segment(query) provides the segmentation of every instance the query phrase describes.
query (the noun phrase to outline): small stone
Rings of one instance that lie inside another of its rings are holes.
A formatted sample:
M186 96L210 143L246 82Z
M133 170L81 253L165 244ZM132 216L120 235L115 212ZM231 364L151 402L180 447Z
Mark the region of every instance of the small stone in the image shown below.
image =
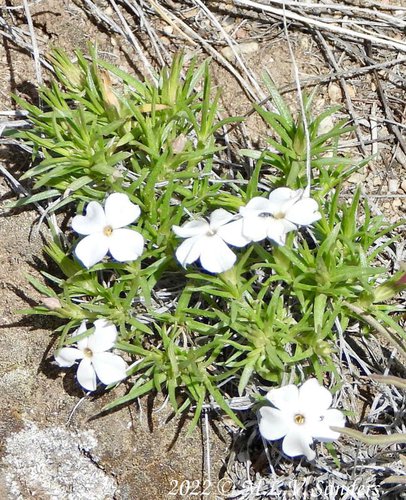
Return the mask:
M223 56L230 60L234 59L235 55L235 53L240 54L248 54L256 52L259 50L259 44L256 42L248 42L246 43L242 43L237 45L233 47L234 51L230 46L224 47L221 51L223 55Z
M342 98L342 94L341 89L338 84L332 83L328 86L328 94L330 98L331 102L336 103L341 102Z
M375 176L374 178L373 176L372 185L375 187L381 185L381 181L382 182L380 177L379 176Z
M299 42L302 49L303 50L305 51L309 49L309 39L308 39L304 37L300 39L300 42Z
M403 152L401 148L398 148L397 152L396 153L396 158L398 162L402 165L406 164L406 156L404 152Z
M238 39L243 39L248 37L249 35L247 31L243 28L239 28L236 32L235 34L235 38Z
M352 184L357 184L365 182L366 176L367 175L357 172L353 174L348 178L348 182Z
M355 88L351 85L348 85L347 83L347 91L348 95L350 98L351 99L355 98L356 94L356 92Z
M318 132L320 135L328 133L334 126L334 121L331 115L329 115L322 120L319 125L319 129Z
M394 178L390 178L388 181L388 189L389 193L395 193L398 191L399 185L400 184L398 179Z
M404 180L403 182L402 180L401 187L401 189L404 190L402 191L406 193L406 180Z
M393 199L392 206L395 210L402 206L402 200L398 198L397 197L394 201Z
M169 36L173 34L173 27L169 25L168 25L164 27L163 30L164 33Z

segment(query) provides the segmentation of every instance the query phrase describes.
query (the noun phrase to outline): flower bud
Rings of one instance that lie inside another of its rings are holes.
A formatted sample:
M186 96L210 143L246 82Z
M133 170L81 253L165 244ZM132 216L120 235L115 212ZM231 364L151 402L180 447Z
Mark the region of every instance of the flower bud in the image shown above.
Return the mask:
M374 303L378 302L382 302L390 299L402 291L406 289L406 272L403 265L403 269L399 271L391 278L377 287L374 291Z
M112 90L112 84L109 73L103 70L100 70L100 80L101 90L103 97L104 102L108 108L114 108L118 114L120 111L120 105L119 101L115 95Z
M187 141L187 137L182 133L172 142L172 150L174 154L178 154L182 153L186 145Z
M43 297L42 300L42 304L47 308L52 311L57 310L62 308L62 305L60 301L57 297Z
M327 342L321 339L317 339L317 340L314 346L314 352L319 356L323 357L327 357L331 355L331 354L334 350Z
M293 141L293 149L299 158L305 153L306 149L306 140L303 126L301 125L297 128Z

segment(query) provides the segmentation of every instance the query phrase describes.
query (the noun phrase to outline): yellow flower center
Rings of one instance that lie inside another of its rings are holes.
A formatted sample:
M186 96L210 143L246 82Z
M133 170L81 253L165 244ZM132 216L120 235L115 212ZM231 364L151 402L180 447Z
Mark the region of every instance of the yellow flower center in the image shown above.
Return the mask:
M86 358L92 359L91 358L93 357L93 353L91 349L87 347L83 350L84 356Z
M305 422L305 417L301 414L296 414L294 417L294 422L298 425L303 425Z
M113 232L113 228L111 226L108 226L104 227L103 231L104 235L108 236L109 237L111 236Z
M280 211L281 212L277 212L272 216L276 219L284 219L286 214L285 213Z

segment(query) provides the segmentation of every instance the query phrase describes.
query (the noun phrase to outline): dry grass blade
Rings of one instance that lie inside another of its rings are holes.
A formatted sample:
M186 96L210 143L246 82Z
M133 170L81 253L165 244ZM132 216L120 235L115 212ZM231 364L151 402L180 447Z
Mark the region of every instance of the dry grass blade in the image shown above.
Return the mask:
M135 37L132 31L120 9L115 0L109 0L121 23L123 27L123 32L128 40L135 49L139 57L152 80L155 81L157 80L157 76L150 63L145 55L145 51L143 50L138 41Z
M306 147L306 165L307 185L304 194L306 196L310 196L312 167L311 169L311 149L309 129L305 108L302 90L300 81L299 72L291 42L289 36L286 17L286 10L284 5L283 8L283 25L293 69L294 76L301 114L304 132Z
M386 117L389 120L388 123L389 128L393 133L396 137L404 153L406 153L406 143L397 125L393 124L395 120L384 89L382 85L377 71L374 69L373 73L375 80L377 91L384 109ZM368 51L371 52L371 47L372 46L368 45Z
M43 82L41 66L41 63L37 41L37 38L35 32L31 15L29 5L27 0L23 0L24 8L28 26L31 38L32 44L32 51L34 59L34 64L37 81L38 85L41 86Z
M301 83L303 87L315 86L344 78L351 78L370 73L374 70L381 70L396 66L400 66L406 63L406 57L392 59L392 60L368 66L363 66L356 68L346 70L336 71L323 75L302 79ZM295 89L294 85L290 84L281 88L280 92L283 94L290 92Z
M37 53L37 60L46 68L52 72L52 66L39 54L39 50L35 51L32 44L32 40L20 29L9 25L9 24L0 14L0 35L1 35L15 44L19 47L31 54Z
M385 328L374 318L370 315L365 312L362 308L353 304L344 301L343 305L359 316L363 318L366 322L386 338L399 352L403 357L406 361L406 351L393 336L392 332Z
M382 20L385 26L404 27L406 26L406 21L396 16L385 14L376 9L370 9L366 7L361 7L330 3L331 4L320 4L316 3L284 0L271 0L270 3L288 6L291 9L298 9L306 11L321 12L326 12L336 14L341 13L345 16L350 16L353 18L358 19L355 14L362 18L372 21ZM350 22L355 22L352 18ZM383 4L382 8L386 8Z
M377 36L354 29L353 30L341 27L336 24L325 22L315 18L298 14L290 10L286 10L286 18L290 20L299 22L303 24L339 34L350 39L354 39L371 42L377 46L382 46L393 49L396 49L402 52L406 52L406 43L397 40L389 37ZM251 8L272 14L278 17L283 18L284 13L283 9L273 7L249 0L234 0L235 6L247 7Z
M370 379L380 383L393 385L398 388L405 390L406 390L406 379L402 379L402 378L394 376L374 375L370 375L369 377Z
M262 91L260 86L254 76L253 71L248 68L241 55L238 50L237 51L238 46L231 36L228 34L216 17L203 3L201 0L193 0L193 3L201 9L203 13L210 21L219 32L222 36L229 46L235 59L242 71L252 84L258 94L259 99L263 99L265 96Z
M356 114L348 89L345 78L340 76L339 81L345 100L349 114L350 114L355 126L355 131L360 145L360 149L365 156L367 153L361 132L359 128L359 120ZM316 30L316 35L322 46L325 52L327 58L332 67L338 75L340 70L337 62L333 53L320 31Z
M334 431L352 438L363 443L371 445L381 445L402 444L406 444L406 434L377 435L367 435L362 432L352 429L345 427L341 427L331 426L330 428Z
M406 476L398 476L392 475L382 481L382 484L406 484Z
M157 13L169 24L182 34L182 37L186 37L193 45L199 45L207 51L212 57L229 71L237 80L250 99L256 102L261 100L252 86L250 82L243 78L240 74L228 60L217 51L214 47L171 11L160 5L154 0L147 0Z
M195 40L188 35L184 30L188 30L188 26L181 21L176 15L153 0L146 0L160 17L170 25L181 37L186 39L193 47L198 45Z
M143 6L143 1L139 2L139 4L134 3L127 0L123 0L128 9L134 13L140 19L141 25L144 25L159 62L161 66L163 66L170 63L171 58L169 53L163 44L148 16Z

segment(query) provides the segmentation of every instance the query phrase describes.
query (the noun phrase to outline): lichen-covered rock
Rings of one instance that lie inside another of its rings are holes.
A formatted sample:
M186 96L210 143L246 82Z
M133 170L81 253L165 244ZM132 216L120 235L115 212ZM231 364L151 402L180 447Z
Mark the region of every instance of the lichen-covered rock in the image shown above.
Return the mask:
M80 500L106 500L112 498L117 488L115 480L106 474L88 454L98 443L92 431L85 431L75 432L63 427L50 427L42 429L31 423L21 431L7 437L3 462L5 466L5 481L8 492L8 498L19 499L30 498Z

